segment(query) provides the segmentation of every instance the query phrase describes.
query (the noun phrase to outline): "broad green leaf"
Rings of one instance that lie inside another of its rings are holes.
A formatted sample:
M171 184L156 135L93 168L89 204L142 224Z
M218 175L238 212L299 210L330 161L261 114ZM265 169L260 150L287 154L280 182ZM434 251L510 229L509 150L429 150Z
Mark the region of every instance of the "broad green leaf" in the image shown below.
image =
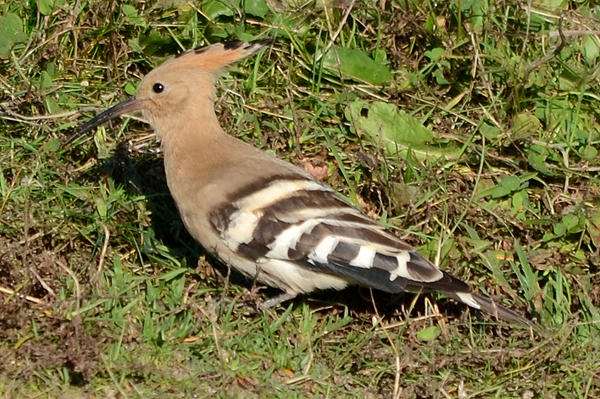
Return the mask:
M40 77L38 83L40 89L48 88L53 86L53 77L57 76L56 65L54 61L50 61L47 65L45 70L41 72Z
M134 52L139 53L143 53L143 50L141 46L140 45L139 38L135 37L137 38L132 38L128 40L128 44L132 49Z
M447 85L451 83L445 78L445 77L441 68L437 68L433 73L434 78L435 76L436 82L437 84L442 85Z
M582 231L585 223L583 219L576 215L572 214L567 214L562 217L560 222L554 224L553 229L554 236L550 238L561 237L565 235L576 233Z
M132 24L134 25L141 26L145 26L145 22L143 18L138 14L137 9L133 6L128 4L124 4L122 5L121 6L121 11L125 16L127 21Z
M575 137L579 140L577 141L579 141L583 143L587 142L589 137L590 137L589 132L590 131L583 129L579 128L575 128L573 129Z
M154 3L153 8L164 10L167 10L172 8L176 8L180 10L184 10L188 8L190 2L187 0L159 0Z
M368 104L358 100L346 106L346 118L355 126L369 135L376 144L382 145L389 155L406 155L406 150L410 149L419 157L433 156L438 157L442 156L451 157L457 156L458 152L457 146L453 143L433 145L434 134L414 117L399 109L395 105L379 101Z
M351 78L358 81L367 82L376 85L381 85L390 81L393 76L389 68L375 61L371 58L362 50L345 48L333 47L327 52L323 58L323 64L326 69L337 75L341 71L341 78Z
M466 0L462 2L462 10L466 17L471 28L476 32L482 32L484 25L486 15L487 17L489 7L488 0Z
M421 341L425 341L427 342L432 341L438 337L441 333L441 329L437 326L430 326L420 330L417 334L417 338L421 340Z
M244 4L244 8L246 13L260 18L264 18L264 17L269 10L269 8L265 0L246 0Z
M597 207L590 210L590 211L586 219L587 232L596 248L600 248L600 211Z
M536 116L528 113L521 113L516 115L513 119L513 125L511 129L512 135L512 140L522 140L533 136L537 136L542 127L540 122Z
M565 214L561 220L561 221L565 226L568 233L572 233L577 231L578 229L578 225L579 219L576 215L572 214Z
M501 129L494 125L489 124L484 122L481 126L480 131L486 138L490 139L494 139L499 136L502 131L501 130Z
M434 15L430 12L424 24L424 29L427 31L432 33L437 29L438 25L436 21L435 15Z
M354 121L358 127L367 133L375 139L384 143L391 153L396 152L396 146L401 143L403 148L409 145L422 145L427 143L432 140L433 135L430 131L420 124L418 120L402 111L397 109L395 105L382 102L375 102L369 105L359 101L355 101L349 105L350 115L349 119ZM366 112L366 116L362 115Z
M498 198L503 197L519 189L521 183L520 179L516 176L506 176L500 181L498 185L494 187L491 191L492 198Z
M39 12L43 15L47 15L51 14L54 8L54 0L37 0L37 5Z
M108 212L108 205L104 199L102 198L96 198L94 202L95 202L96 206L96 210L99 216L102 220L106 220L106 219Z
M548 149L542 146L535 144L526 149L526 151L528 162L533 168L542 173L548 176L553 176L554 174L551 168L549 168L546 161L549 155Z
M404 208L412 204L415 198L418 198L420 193L418 187L414 185L397 182L390 182L391 186L391 191L390 196L395 206L396 206L400 209Z
M425 51L424 55L429 58L432 62L438 62L442 57L444 53L444 49L442 48L437 47L430 50L426 51Z
M589 161L593 160L597 157L598 153L598 152L595 147L588 145L581 150L580 155L583 159Z
M52 81L52 77L46 71L42 71L40 75L39 82L39 88L42 89L48 88L52 86L53 82Z
M62 146L62 142L59 139L53 138L47 142L43 145L43 149L48 152L55 152L59 150Z
M433 134L419 122L416 118L397 108L394 104L382 102L374 102L368 109L368 113L366 118L360 117L360 125L366 130L371 133L382 133L384 137L390 140L394 143L401 143L417 145L421 145L430 142L433 138Z
M221 16L234 16L234 9L226 2L218 0L212 0L207 2L202 5L202 10L206 15L210 19L215 19Z
M23 25L21 19L15 14L9 13L4 16L0 16L0 58L8 58L10 51L14 44L20 43L25 41L27 37L23 30Z
M129 95L135 95L135 94L137 90L136 86L132 83L131 82L127 82L124 88L124 91Z
M528 207L529 203L529 198L527 192L523 190L514 193L512 197L512 202L511 211L513 215L524 211Z
M236 27L236 35L238 39L238 40L245 41L250 41L256 38L255 37L253 34L252 34L248 32L244 31L242 27L238 27L237 29Z
M47 112L49 114L54 114L62 112L62 109L54 98L49 96L44 97L44 102L46 106Z
M554 12L557 12L561 10L566 8L567 2L566 0L532 0L532 6L536 8Z
M373 52L373 57L376 62L381 63L387 63L388 61L387 53L386 52L383 48L377 47Z
M585 35L582 39L582 50L583 56L587 64L591 66L595 64L596 60L600 54L600 43L597 38L593 35Z

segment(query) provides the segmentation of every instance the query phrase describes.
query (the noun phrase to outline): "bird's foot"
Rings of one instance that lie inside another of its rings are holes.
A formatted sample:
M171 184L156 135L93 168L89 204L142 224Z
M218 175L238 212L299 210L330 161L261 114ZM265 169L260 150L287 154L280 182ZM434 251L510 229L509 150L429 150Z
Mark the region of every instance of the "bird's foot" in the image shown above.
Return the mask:
M261 304L259 305L259 309L264 311L268 309L278 305L284 302L292 299L296 297L298 295L296 294L292 294L285 292L281 294L280 294L265 301Z

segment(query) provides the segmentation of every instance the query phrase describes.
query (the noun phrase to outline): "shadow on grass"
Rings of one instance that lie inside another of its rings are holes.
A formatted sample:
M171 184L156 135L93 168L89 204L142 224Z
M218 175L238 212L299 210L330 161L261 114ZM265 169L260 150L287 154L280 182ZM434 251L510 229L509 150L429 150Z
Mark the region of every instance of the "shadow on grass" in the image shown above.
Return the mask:
M103 174L110 176L131 195L145 195L147 208L150 212L151 224L154 240L163 244L170 249L170 255L185 260L185 264L195 268L201 256L205 256L212 266L223 276L227 276L229 270L220 261L208 253L204 249L187 231L181 219L175 203L168 189L162 157L147 153L132 157L126 143L122 142L117 145L112 157L105 160L100 167ZM230 279L232 283L250 287L253 282L237 272L232 271Z

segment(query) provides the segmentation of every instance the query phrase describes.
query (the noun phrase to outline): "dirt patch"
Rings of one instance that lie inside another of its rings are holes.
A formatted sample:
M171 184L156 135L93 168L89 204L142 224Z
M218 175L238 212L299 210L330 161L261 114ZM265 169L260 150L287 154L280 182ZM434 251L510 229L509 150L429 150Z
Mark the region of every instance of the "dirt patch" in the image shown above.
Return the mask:
M71 383L75 385L83 384L97 369L100 343L98 337L88 332L79 318L67 319L69 303L60 299L58 293L64 285L66 272L56 262L66 262L60 255L31 245L27 246L0 235L0 247L4 249L0 254L0 287L2 291L0 301L0 373L12 378L28 378L36 371L49 368L64 367L70 372ZM24 266L23 259L28 266Z
M385 37L388 44L387 49L392 65L396 70L408 66L412 69L416 69L423 52L427 49L430 42L430 37L423 28L427 16L419 11L411 11L400 8L390 15L390 20L387 22L382 22L381 30ZM413 45L413 51L407 51Z
M69 371L72 385L83 385L97 370L99 350L97 339L86 332L85 328L79 319L70 320L47 317L32 309L25 309L28 317L12 318L12 322L27 321L21 327L21 336L24 331L28 331L29 335L20 337L16 342L12 340L4 342L7 344L0 357L0 361L3 365L0 372L14 378L25 378L32 376L33 372L49 368L64 367ZM30 330L34 323L37 329L37 336ZM0 308L0 312L4 312L6 305ZM4 319L0 323L5 323Z

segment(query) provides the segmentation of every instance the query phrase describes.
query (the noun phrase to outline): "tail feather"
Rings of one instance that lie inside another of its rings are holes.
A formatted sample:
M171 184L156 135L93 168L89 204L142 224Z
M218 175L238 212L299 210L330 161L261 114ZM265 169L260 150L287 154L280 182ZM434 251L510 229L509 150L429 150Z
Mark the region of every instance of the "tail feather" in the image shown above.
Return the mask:
M471 307L482 311L500 320L517 325L532 327L533 325L528 319L518 313L495 302L489 297L474 292L470 286L461 280L446 272L443 272L443 277L436 281L432 282L408 285L408 290L413 291L425 290L428 291L436 291L444 294Z
M467 292L456 292L452 294L446 294L476 309L478 309L494 317L499 320L519 325L530 326L531 322L523 316L516 312L495 302L489 297L473 292L465 293Z

